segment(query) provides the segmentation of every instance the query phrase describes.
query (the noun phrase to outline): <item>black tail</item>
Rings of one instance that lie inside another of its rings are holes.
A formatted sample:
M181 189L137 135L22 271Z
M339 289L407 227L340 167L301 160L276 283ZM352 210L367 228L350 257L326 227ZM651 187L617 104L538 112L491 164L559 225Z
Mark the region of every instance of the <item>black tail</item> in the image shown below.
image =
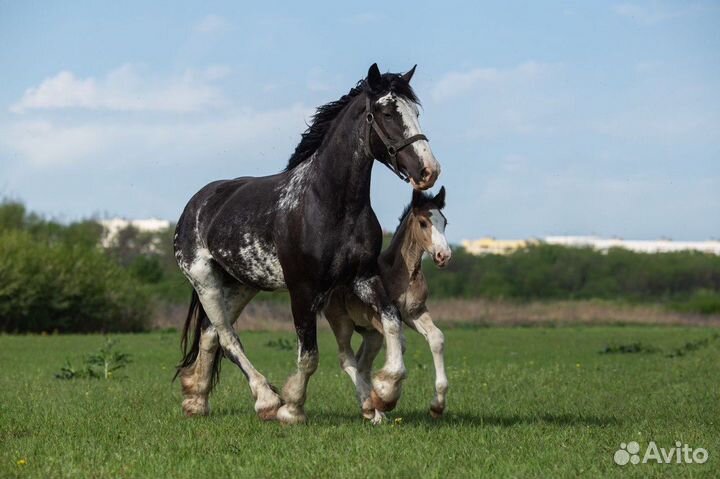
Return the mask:
M197 292L193 289L190 306L188 312L183 328L181 339L181 351L183 355L183 359L176 367L176 371L173 381L177 378L182 369L186 368L194 364L199 354L200 338L203 330L209 327L210 323L206 313L199 299ZM212 378L211 384L213 388L219 381L221 362L223 353L222 348L218 346L213 359ZM192 327L193 333L192 343L188 346L188 337Z

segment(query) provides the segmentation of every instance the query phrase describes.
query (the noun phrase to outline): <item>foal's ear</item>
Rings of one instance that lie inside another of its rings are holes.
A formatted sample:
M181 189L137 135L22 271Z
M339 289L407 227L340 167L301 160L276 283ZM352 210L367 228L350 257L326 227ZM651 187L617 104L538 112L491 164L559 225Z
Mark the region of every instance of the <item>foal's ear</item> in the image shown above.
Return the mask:
M370 67L368 71L367 79L370 89L376 91L381 89L381 85L382 81L380 71L377 65L377 63L373 63Z
M443 209L445 206L445 197L446 193L445 188L446 187L442 186L438 194L434 197L433 201L436 206L440 209Z
M409 71L402 75L402 79L409 83L411 80L413 76L417 66L417 64L413 66Z

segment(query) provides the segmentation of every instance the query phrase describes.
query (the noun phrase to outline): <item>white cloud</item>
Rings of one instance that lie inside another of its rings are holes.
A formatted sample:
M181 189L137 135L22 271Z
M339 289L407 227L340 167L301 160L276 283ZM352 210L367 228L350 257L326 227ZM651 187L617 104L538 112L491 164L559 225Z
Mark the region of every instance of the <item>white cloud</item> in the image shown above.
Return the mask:
M219 118L178 120L161 122L148 122L119 119L109 122L87 122L70 125L46 120L18 121L0 130L0 144L16 154L21 161L37 167L52 167L76 164L99 164L106 161L127 163L152 161L180 163L189 160L198 160L229 152L237 153L241 160L243 154L254 155L270 153L266 150L285 146L279 156L289 154L293 142L297 141L311 110L298 104L283 109L264 111L245 110L227 114Z
M560 65L530 61L508 68L475 68L465 71L455 71L444 74L431 89L432 107L453 118L453 127L450 133L459 141L486 140L515 135L523 136L548 133L557 130L560 117L559 112L566 110L570 101L564 91L556 88L558 78L564 71Z
M206 16L193 26L193 31L197 33L208 34L218 33L223 31L228 28L228 22L222 17L218 15L213 14L209 14Z
M78 78L73 72L63 71L42 81L39 85L27 89L20 100L11 106L10 110L15 113L22 113L32 110L40 110L70 108L95 110L187 112L201 111L222 106L224 102L222 94L211 82L227 75L229 71L225 66L215 66L199 72L187 71L181 75L163 79L144 77L137 67L128 64L111 71L103 78Z
M474 89L485 88L495 88L504 83L512 83L537 79L545 74L551 67L550 65L533 61L529 61L512 68L505 69L493 68L476 68L463 72L448 72L433 86L431 94L434 101L439 102L454 98Z

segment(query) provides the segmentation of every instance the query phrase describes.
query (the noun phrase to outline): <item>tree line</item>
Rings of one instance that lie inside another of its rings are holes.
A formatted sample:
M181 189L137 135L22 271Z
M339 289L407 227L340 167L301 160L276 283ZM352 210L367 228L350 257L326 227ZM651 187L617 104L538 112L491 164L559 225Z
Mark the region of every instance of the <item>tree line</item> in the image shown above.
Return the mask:
M173 228L149 234L128 226L118 233L108 247L102 247L103 228L98 221L88 220L66 223L50 220L29 211L19 201L0 202L0 332L44 332L139 331L147 329L153 305L158 302L183 303L189 299L190 287L176 266L172 248ZM519 301L599 298L626 301L661 302L674 309L702 313L720 313L720 256L691 252L644 254L615 248L605 253L586 248L571 248L549 245L535 245L508 255L473 256L456 247L450 266L440 271L429 261L423 264L432 298L493 298ZM260 299L287 302L287 294L262 292Z

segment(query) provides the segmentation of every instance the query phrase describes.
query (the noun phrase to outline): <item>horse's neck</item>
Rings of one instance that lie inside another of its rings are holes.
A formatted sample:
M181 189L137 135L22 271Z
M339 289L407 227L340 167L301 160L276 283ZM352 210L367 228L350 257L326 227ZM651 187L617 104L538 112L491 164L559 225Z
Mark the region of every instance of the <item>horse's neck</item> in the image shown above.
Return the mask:
M362 115L364 107L360 96L346 108L334 122L327 133L326 138L318 153L312 161L316 163L314 179L320 186L317 191L325 191L332 195L328 204L352 212L370 205L370 187L373 159L368 155L364 143Z
M382 254L384 262L391 268L393 277L406 276L409 281L413 280L421 270L421 263L423 251L422 247L412 236L408 227L409 214L401 223L393 237L389 246Z

